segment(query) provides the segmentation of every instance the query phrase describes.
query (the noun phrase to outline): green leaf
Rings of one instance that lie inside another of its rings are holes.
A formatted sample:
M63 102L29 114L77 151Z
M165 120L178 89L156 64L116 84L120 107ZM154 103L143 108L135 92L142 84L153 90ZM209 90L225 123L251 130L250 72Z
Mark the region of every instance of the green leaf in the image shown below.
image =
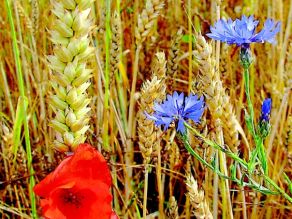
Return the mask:
M17 152L20 144L21 136L21 130L23 123L24 119L26 119L25 117L25 113L27 109L28 103L28 101L26 97L25 98L19 97L18 100L16 112L16 117L13 128L13 146L12 150L14 155L14 161L12 162L15 162Z
M127 13L133 13L134 11L132 7L127 7L126 9Z
M193 34L190 38L190 35L187 34L183 35L182 40L181 38L182 42L187 43L191 42L190 41L190 39L192 43L195 43L196 41L195 37Z
M230 167L231 175L231 179L235 181L237 180L236 173L236 165L234 164L233 163Z
M247 127L250 133L253 133L253 125L252 118L246 110L245 111L245 119Z

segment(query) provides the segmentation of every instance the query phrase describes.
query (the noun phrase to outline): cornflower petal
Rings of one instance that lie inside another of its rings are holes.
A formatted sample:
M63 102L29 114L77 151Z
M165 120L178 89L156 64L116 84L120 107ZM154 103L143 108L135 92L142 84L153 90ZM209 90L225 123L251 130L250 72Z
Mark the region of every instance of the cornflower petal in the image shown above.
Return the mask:
M202 95L199 101L197 95L192 95L188 97L187 97L185 101L185 106L184 110L186 114L187 113L197 110L201 109L203 104L204 104L204 99Z
M158 126L162 125L164 128L164 130L167 130L171 123L175 123L178 132L185 133L185 128L184 124L189 118L195 122L199 122L204 110L204 100L202 96L199 100L197 95L190 94L190 95L185 97L183 93L179 93L175 91L172 95L168 95L165 101L159 104L156 102L153 108L155 112L151 115L146 114L147 119L153 120L155 125Z
M268 98L264 100L262 106L260 121L262 121L269 122L270 118L272 103L272 102L271 98Z
M179 133L184 133L185 131L185 127L184 122L186 122L182 119L180 119L178 120L177 131L181 132Z
M211 33L208 33L207 36L215 40L217 40L231 44L235 44L238 46L248 47L250 43L257 42L261 42L261 43L265 42L274 43L275 41L275 36L280 30L280 22L275 22L271 19L267 19L264 24L263 29L259 33L255 34L255 30L259 22L258 20L254 20L254 16L246 17L244 14L241 19L237 19L233 21L230 19L227 20L223 19L218 20L213 27L211 25L210 29Z
M186 117L189 119L193 120L195 123L199 123L200 121L200 119L204 111L203 107L202 109L200 109L188 114Z

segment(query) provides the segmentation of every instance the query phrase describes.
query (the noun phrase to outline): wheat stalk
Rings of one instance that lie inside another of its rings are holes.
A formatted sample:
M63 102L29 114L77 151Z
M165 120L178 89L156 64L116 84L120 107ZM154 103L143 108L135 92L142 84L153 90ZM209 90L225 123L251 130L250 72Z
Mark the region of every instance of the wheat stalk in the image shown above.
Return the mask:
M138 17L138 23L136 27L135 34L137 47L136 48L133 69L132 81L131 88L129 105L128 116L128 121L127 125L128 131L127 133L129 137L134 137L135 131L133 128L135 113L134 109L136 104L135 97L137 77L139 65L139 56L142 46L142 42L147 38L150 33L150 31L154 26L154 24L163 7L163 1L155 0L147 0L145 9L142 12ZM126 201L128 200L130 192L130 182L129 180L132 176L132 171L130 168L127 172L128 176L125 183L126 185L125 194L126 192ZM133 145L131 141L127 141L126 151L132 151ZM132 158L131 156L127 156L124 162L128 165L130 165Z
M164 53L157 53L156 56L157 59L156 64L153 69L153 75L151 79L144 82L141 89L140 108L137 114L139 146L141 152L143 156L145 164L145 178L144 193L143 212L143 216L146 217L146 211L148 179L148 164L150 161L153 149L156 148L158 152L158 159L157 176L161 182L161 174L159 174L161 170L160 165L161 165L160 148L160 136L162 133L161 129L156 127L154 124L154 122L146 118L146 114L144 113L152 114L154 110L153 111L154 101L158 102L162 101L165 97L165 93L166 87L164 78L166 70L166 64L165 57ZM162 203L161 192L161 188L159 184L160 203ZM160 207L161 212L163 207Z
M292 116L290 115L287 119L286 125L286 129L285 144L287 149L288 155L288 161L291 168L292 165L292 130L291 132L292 128Z
M92 27L91 21L89 18L91 0L75 1L64 1L52 1L53 12L56 17L51 33L51 39L54 44L54 55L48 55L49 65L53 72L51 83L55 93L51 98L50 103L55 113L55 117L51 120L50 124L56 132L56 138L54 142L54 146L57 150L62 151L74 150L75 147L86 140L85 133L88 129L89 115L88 117L90 99L86 91L91 84L88 80L91 78L91 70L86 67L86 60L92 55L93 49L90 45L88 34Z

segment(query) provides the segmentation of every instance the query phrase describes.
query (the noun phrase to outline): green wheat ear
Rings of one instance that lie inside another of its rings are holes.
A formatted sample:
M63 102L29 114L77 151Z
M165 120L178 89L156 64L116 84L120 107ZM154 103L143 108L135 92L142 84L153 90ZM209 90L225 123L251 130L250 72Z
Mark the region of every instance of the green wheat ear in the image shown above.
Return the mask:
M55 131L56 135L54 142L54 147L60 151L65 151L74 150L78 144L83 143L86 139L85 134L89 127L88 123L89 119L88 113L91 108L87 106L90 102L90 98L87 93L87 88L92 84L88 81L92 77L91 70L86 67L86 62L93 53L93 49L90 45L89 36L89 32L92 28L92 23L89 17L92 0L63 0L59 1L52 1L53 11L52 11L56 18L52 29L50 32L52 41L54 45L54 54L48 57L49 65L52 70L52 80L51 84L55 93L50 97L50 103L56 116L51 120L50 125Z

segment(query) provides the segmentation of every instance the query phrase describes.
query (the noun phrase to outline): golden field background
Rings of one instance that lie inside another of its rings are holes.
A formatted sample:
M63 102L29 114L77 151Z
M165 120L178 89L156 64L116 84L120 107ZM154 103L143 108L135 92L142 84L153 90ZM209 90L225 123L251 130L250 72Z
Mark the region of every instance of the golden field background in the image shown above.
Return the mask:
M121 218L142 218L144 202L145 169L148 168L147 218L156 218L158 213L166 218L229 218L292 218L291 204L280 196L264 195L247 188L241 188L231 182L226 183L189 155L170 131L160 135L152 135L156 130L142 128L147 126L141 115L141 109L150 110L154 97L163 99L165 94L175 91L205 93L200 84L208 83L210 106L198 128L206 136L211 139L216 139L218 125L222 128L223 142L245 157L254 146L244 122L244 110L246 104L242 71L239 60L239 49L225 44L217 45L205 35L218 18L239 18L243 15L254 15L260 22L261 28L266 18L271 18L282 23L281 30L277 37L277 44L254 44L251 48L255 60L250 68L251 84L251 95L257 119L260 114L262 100L267 97L272 97L271 132L265 142L271 178L282 188L288 192L288 185L283 173L292 178L292 143L291 139L292 115L291 95L292 77L292 0L275 1L233 0L228 1L172 0L148 0L148 5L142 0L112 0L109 5L107 0L96 0L91 5L92 26L89 37L93 50L87 63L92 72L91 85L88 89L91 110L86 142L98 148L108 160L113 180L113 208ZM50 122L55 115L50 105L50 100L54 92L51 85L52 73L47 56L53 54L53 46L49 32L54 27L56 18L52 13L51 1L23 0L8 1L12 10L13 20L17 42L13 43L13 33L8 18L8 8L4 2L0 0L0 187L0 218L31 218L32 203L29 197L29 179L34 178L37 183L56 167L65 156L54 149L55 134ZM216 153L198 139L191 139L192 147L209 161ZM28 106L25 118L19 118L25 114L20 113L23 99L19 82L23 78L25 95ZM147 90L147 83L151 84L156 76L158 84L151 91ZM229 167L232 161L222 156L221 164ZM221 111L219 119L215 121L209 115ZM26 130L29 134L31 153L27 148ZM22 120L27 120L28 130L20 124ZM15 55L13 47L18 47L19 56ZM34 171L33 175L28 166L31 162ZM186 181L191 174L194 180L190 180L187 186ZM161 89L159 83L165 83L165 87ZM204 60L198 61L198 57Z

